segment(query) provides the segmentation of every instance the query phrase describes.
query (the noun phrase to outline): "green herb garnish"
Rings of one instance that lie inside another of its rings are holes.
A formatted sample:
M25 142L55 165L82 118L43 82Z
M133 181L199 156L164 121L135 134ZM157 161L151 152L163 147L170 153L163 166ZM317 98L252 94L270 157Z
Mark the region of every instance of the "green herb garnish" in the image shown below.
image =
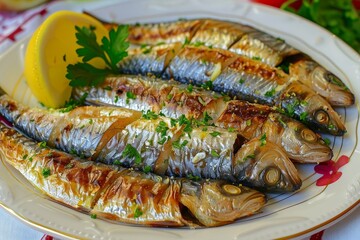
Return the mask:
M45 167L45 168L42 169L42 174L44 177L45 178L49 177L51 174L50 168Z
M308 114L307 112L302 112L300 115L300 121L306 121Z
M235 130L235 128L231 127L230 126L227 130L229 131L227 132L234 132Z
M347 43L351 46L357 51L360 52L360 19L359 12L355 8L351 0L330 0L326 1L316 0L311 1L307 0L302 0L302 5L297 11L289 6L293 3L298 1L294 0L288 0L280 7L286 10L297 14L314 22L327 29L334 34L338 36Z
M190 94L193 90L193 85L189 84L187 87L187 90Z
M331 140L327 138L322 139L324 140L325 144L329 146L331 144Z
M152 170L151 166L146 166L143 168L143 172L146 173L152 172L150 171Z
M95 27L91 26L89 27L83 27L75 26L77 43L81 47L76 50L77 55L83 60L75 64L69 64L67 67L67 72L66 76L70 81L70 86L74 87L89 86L94 86L98 85L104 81L106 76L110 74L117 74L118 70L117 63L128 55L126 50L129 46L129 44L126 40L128 36L128 25L119 25L117 29L111 29L108 36L101 39L101 45L97 41L97 37L95 33ZM87 62L95 58L100 58L105 62L106 66L104 69L100 69Z
M255 154L253 153L254 154L250 154L246 156L243 160L245 161L249 159L254 159L255 158Z
M177 149L180 149L187 145L188 141L186 140L185 140L181 143L180 144L180 139L177 140L173 142L172 141L172 146Z
M276 91L275 92L275 88L274 88L270 90L265 93L265 96L268 97L273 97Z
M133 145L127 144L124 149L121 156L124 158L135 158L135 162L136 164L140 164L142 161L141 155L140 154L137 150L137 149L132 146Z
M200 86L204 89L207 90L212 90L213 89L213 85L212 81L207 81L205 82Z
M216 137L221 135L221 133L217 131L214 131L210 133L211 136Z
M252 122L251 119L247 119L249 120L246 120L246 126L251 126Z
M154 112L150 110L147 110L146 114L145 112L143 112L142 117L145 119L150 120L154 120L158 118L158 115Z
M265 132L261 137L260 140L261 143L260 146L264 146L266 143L266 137L267 139L266 134Z
M216 151L212 149L211 151L211 155L214 157L219 157L220 156Z
M48 144L44 141L42 141L38 143L38 146L41 148L45 148L47 145Z
M127 96L126 103L129 104L130 100L130 99L134 99L132 100L136 99L136 95L134 93L130 92L126 92L126 98Z
M67 100L63 109L62 107L59 111L63 113L68 112L74 109L78 106L83 106L85 103L86 97L87 99L88 93L86 92L77 100L76 100L72 98L68 101Z

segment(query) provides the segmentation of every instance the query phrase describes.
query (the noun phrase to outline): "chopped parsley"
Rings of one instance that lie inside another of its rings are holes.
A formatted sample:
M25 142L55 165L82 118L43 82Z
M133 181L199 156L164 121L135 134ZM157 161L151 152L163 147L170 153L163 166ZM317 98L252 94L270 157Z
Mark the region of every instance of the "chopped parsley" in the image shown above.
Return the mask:
M195 176L191 174L188 174L187 177L189 180L198 181L202 179L198 176Z
M289 72L290 62L288 61L284 61L277 67L286 73L289 74Z
M51 174L50 168L45 167L45 168L42 169L42 174L44 177L45 178L49 177Z
M158 143L162 145L163 144L167 141L168 138L166 136L167 132L169 129L169 128L165 122L164 121L160 121L159 125L156 127L155 131L159 133L161 138L158 142Z
M142 117L147 120L154 120L158 118L158 115L154 112L150 110L147 110L146 114L145 112L143 112Z
M187 90L190 94L193 90L193 85L191 84L190 83L187 87Z
M203 46L205 45L205 42L199 41L197 41L193 44L192 45L196 47Z
M221 133L217 131L214 131L210 133L211 136L216 137L221 135Z
M246 126L251 126L252 122L252 121L253 120L249 119L247 120L246 121Z
M180 139L177 140L173 142L172 141L172 146L176 149L181 149L187 145L188 141L186 140L185 140L181 143L180 144Z
M166 100L171 100L173 98L173 94L168 94L166 98L168 99Z
M329 146L331 144L331 140L329 138L325 138L323 139L325 143L325 144Z
M38 143L38 146L41 148L46 148L47 144L45 141L42 141Z
M119 159L117 159L112 163L115 165L122 165Z
M134 93L130 92L126 92L126 98L127 96L126 103L129 104L131 98L132 99L136 99L136 95Z
M245 161L249 159L254 159L255 158L255 154L253 153L254 154L250 154L246 156L243 160Z
M246 81L245 80L241 78L239 81L240 84L242 84Z
M184 41L183 46L187 45L191 42L190 41L187 36Z
M212 90L213 89L213 85L212 81L205 81L201 86L203 89L208 90Z
M23 155L22 159L25 160L27 159L28 155L29 154L24 154L26 155Z
M96 219L97 217L97 215L96 214L92 214L89 216L93 219Z
M134 158L136 164L140 164L142 161L141 155L140 154L137 150L137 149L132 146L133 145L127 144L124 149L121 156L124 158Z
M308 113L306 112L302 112L300 115L300 121L306 121L307 119Z
M227 130L229 131L227 132L234 132L235 130L235 128L231 127L230 126Z
M177 126L176 125L177 123L179 121L173 118L171 118L170 121L171 127Z
M152 170L151 166L146 166L143 168L143 172L146 173L152 172L150 171Z
M103 88L104 90L111 91L112 89L112 87L111 86L107 86Z
M254 60L259 61L263 60L261 59L263 58L256 56L255 56L251 58Z
M119 96L116 95L114 99L114 103L117 103L119 99ZM128 101L128 99L126 100ZM128 103L129 102L127 102L127 103Z
M265 95L267 97L273 97L276 91L275 92L275 88L272 88L272 89L266 92Z
M220 156L213 148L211 151L211 155L214 157L219 157Z
M65 102L64 108L61 108L59 111L63 113L68 112L69 112L74 109L78 106L83 106L85 103L86 97L87 99L88 93L86 92L77 100L76 100L72 98L68 101Z
M143 213L139 207L140 206L137 206L134 212L134 218L139 218L142 214L143 216Z
M265 132L261 137L260 140L261 143L260 146L264 146L266 143L266 137L267 139L266 134Z

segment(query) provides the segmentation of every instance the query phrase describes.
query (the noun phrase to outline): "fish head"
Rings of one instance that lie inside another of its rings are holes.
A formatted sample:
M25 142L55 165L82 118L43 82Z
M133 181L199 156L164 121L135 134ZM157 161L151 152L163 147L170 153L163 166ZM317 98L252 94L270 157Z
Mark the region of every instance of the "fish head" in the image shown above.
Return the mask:
M309 86L311 86L316 92L322 96L333 106L349 106L353 104L355 100L354 95L349 89L341 80L341 79L329 71L318 64L311 60L300 60L290 65L290 73L296 76Z
M282 109L286 114L291 116L291 117L295 116L299 119L304 122L313 129L328 133L333 135L340 136L344 135L346 132L346 128L344 124L339 115L325 99L316 93L311 89L299 81L293 81L288 87L286 91L283 95L281 101L281 105Z
M234 185L221 180L209 180L197 181L183 180L180 199L181 205L182 203L203 226L220 226L231 222L239 218L251 215L259 211L266 201L265 194L241 185Z
M268 120L264 124L262 129L266 134L269 140L281 144L285 150L289 158L297 162L316 163L326 161L331 159L333 155L332 149L327 145L320 135L316 133L300 122L284 115L279 113L270 113Z
M355 99L354 95L348 88L337 76L320 66L317 66L312 72L311 76L312 84L317 87L319 94L325 97L329 102L333 106L349 106L355 103ZM320 92L323 88L326 93Z
M301 187L302 182L297 170L294 165L287 156L282 147L266 139L266 133L260 138L255 138L244 144L235 155L235 160L237 163L234 167L234 175L245 176L244 180L247 185L273 192L289 192L297 190Z

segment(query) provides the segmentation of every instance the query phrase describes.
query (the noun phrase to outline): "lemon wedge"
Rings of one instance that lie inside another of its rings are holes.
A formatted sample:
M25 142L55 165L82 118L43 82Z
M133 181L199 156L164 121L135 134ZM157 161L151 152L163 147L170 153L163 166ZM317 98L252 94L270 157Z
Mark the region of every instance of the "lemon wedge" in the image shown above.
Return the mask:
M69 80L65 77L68 64L74 64L82 60L77 56L76 50L80 47L76 42L75 26L84 27L95 26L95 31L99 45L103 36L107 35L108 31L99 21L87 15L69 11L58 11L47 18L33 34L28 44L25 55L25 63L24 72L28 85L35 96L41 103L48 107L57 108L63 106L70 97L71 93L71 88L69 85ZM99 68L104 68L105 64L102 59L94 59L88 63Z

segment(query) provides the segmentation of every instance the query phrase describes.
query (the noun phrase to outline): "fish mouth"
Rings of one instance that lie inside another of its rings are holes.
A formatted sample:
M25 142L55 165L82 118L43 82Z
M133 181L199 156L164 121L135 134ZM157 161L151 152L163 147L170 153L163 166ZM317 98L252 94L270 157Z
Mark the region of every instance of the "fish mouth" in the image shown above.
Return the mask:
M307 163L318 163L330 160L333 156L333 152L330 148L323 146L320 146L316 147L309 147L304 151L297 155L291 156L291 159L296 162L302 163L306 162Z
M241 202L234 201L233 204L234 212L237 212L237 210L241 210L245 209L250 212L249 213L253 214L254 212L258 212L261 207L265 204L267 200L265 195L259 192L254 192L251 194Z
M288 152L288 155L290 159L294 162L301 163L317 163L326 161L330 160L333 156L333 152L332 149L326 146L322 146L320 142L317 146L307 146L307 145L303 143L304 144L300 146L300 151L296 152Z

